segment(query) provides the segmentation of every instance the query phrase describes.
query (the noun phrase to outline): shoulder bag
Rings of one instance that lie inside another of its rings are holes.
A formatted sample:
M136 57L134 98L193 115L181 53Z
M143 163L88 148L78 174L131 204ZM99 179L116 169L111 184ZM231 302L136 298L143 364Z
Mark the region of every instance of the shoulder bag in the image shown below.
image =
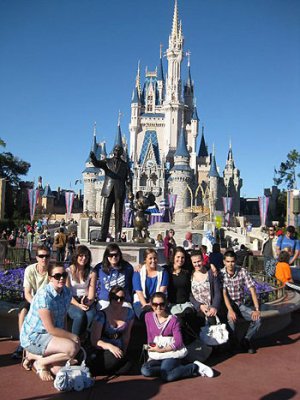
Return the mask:
M226 327L226 324L222 324L217 316L216 317L217 324L215 325L208 325L208 323L206 319L206 324L205 326L201 328L200 335L200 340L204 343L210 346L217 346L223 344L227 342L229 337L229 333Z

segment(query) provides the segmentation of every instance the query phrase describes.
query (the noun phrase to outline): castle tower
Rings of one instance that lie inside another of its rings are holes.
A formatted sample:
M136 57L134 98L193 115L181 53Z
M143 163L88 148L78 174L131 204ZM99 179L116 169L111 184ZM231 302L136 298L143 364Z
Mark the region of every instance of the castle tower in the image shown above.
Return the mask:
M83 176L84 188L84 197L83 212L96 212L96 195L95 184L98 179L98 175L101 169L95 167L92 163L89 155L86 161L84 171L82 172ZM96 122L94 125L93 140L92 144L91 149L99 160L100 149L97 143L96 134Z
M209 203L210 213L211 217L214 217L216 209L217 209L217 204L219 197L219 181L220 177L217 168L214 149L213 147L212 161L210 166L209 177Z
M240 172L235 166L233 155L231 142L230 141L228 154L226 164L223 172L224 192L224 197L232 197L233 201L232 202L232 207L231 212L238 216L240 209L240 190L242 186L242 180L240 177Z
M169 46L166 51L166 55L168 63L168 71L166 81L166 98L164 102L165 118L165 136L164 151L166 155L171 149L171 158L177 146L178 136L183 123L184 104L182 98L181 64L183 57L183 50L184 38L182 32L182 27L181 22L178 21L178 13L177 0L175 0L172 29L169 39Z
M190 192L192 184L192 171L190 167L189 162L190 155L187 149L185 135L183 128L179 137L178 146L175 153L174 158L174 165L171 171L171 175L169 179L171 192L177 195L175 210L175 222L181 223L185 223L189 222L191 217L188 213L182 213L185 209L191 206L191 194ZM176 220L176 213L178 213L178 217ZM182 221L184 217L185 221Z

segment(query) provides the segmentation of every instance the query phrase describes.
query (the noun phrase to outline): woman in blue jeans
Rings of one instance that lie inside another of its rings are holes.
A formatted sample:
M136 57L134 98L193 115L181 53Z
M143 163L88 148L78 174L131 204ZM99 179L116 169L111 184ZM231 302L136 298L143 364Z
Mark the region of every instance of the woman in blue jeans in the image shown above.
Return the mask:
M70 289L72 294L72 298L70 306L68 310L68 315L72 322L72 334L81 335L90 327L96 312L95 303L95 298L97 274L91 266L91 252L85 245L79 245L73 255L72 263L66 271L68 272L67 285Z
M182 354L178 354L178 351L182 350L184 346L181 335L179 322L175 315L170 315L166 310L167 303L165 293L157 292L152 295L150 303L154 312L148 312L145 316L145 321L147 330L148 350L149 360L141 367L141 373L146 377L159 377L165 381L169 382L185 378L200 376L214 377L213 369L198 361L184 365L182 363L181 358L176 358L177 356L182 357ZM164 346L159 345L157 342L166 340L170 342ZM157 354L154 358L154 353L160 353L159 357L164 359L157 359ZM162 336L163 338L158 338Z

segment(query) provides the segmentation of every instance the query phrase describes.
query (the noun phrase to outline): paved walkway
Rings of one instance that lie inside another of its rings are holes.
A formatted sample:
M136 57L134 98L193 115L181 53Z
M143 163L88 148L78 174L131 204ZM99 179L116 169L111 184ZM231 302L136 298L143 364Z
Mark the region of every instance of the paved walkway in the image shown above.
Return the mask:
M21 368L20 364L11 359L10 355L17 343L7 339L0 340L0 398L5 400L67 399L94 400L146 400L150 399L193 400L210 400L214 399L229 400L277 400L300 399L300 312L295 312L290 326L283 331L270 338L258 341L259 349L255 355L241 354L230 356L226 354L215 356L211 359L210 364L214 368L216 375L213 379L199 377L166 384L157 379L147 379L140 376L137 372L129 376L124 376L112 379L108 382L99 377L94 387L88 390L81 392L58 393L53 387L52 383L43 382L32 372L27 372Z

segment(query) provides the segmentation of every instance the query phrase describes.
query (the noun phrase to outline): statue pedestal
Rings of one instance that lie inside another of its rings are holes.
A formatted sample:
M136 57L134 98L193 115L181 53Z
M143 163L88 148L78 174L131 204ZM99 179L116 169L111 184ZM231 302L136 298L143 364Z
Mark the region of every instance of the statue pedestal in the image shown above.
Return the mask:
M151 247L155 249L158 255L158 264L165 264L164 249L163 247L157 248L154 245L141 243L142 244L126 242L121 243L117 243L121 250L124 260L135 266L144 262L144 253L145 249ZM109 243L99 242L92 242L91 244L87 244L92 254L92 265L94 266L99 263L103 261L103 255L106 248Z

